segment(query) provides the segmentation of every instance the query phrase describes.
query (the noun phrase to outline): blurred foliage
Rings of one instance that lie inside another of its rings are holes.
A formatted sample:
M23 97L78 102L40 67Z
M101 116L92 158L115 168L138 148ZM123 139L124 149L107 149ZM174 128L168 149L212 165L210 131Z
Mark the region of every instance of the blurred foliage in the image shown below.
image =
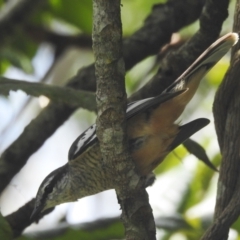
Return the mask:
M91 35L92 21L92 2L88 0L71 0L67 1L63 0L49 0L41 9L29 17L30 19L27 24L41 26L48 29L52 29L53 31L60 32L75 33L80 32ZM32 73L32 67L29 63L35 54L38 47L37 43L33 41L30 37L21 30L17 28L15 32L16 37L7 39L6 45L9 49L8 50L0 48L0 61L3 62L5 67L1 66L0 73L3 74L8 66L12 65L28 73ZM130 34L141 26L144 20L150 12L153 5L166 2L166 0L152 0L148 1L126 0L122 0L122 7L123 34L128 35ZM0 1L0 6L2 9L5 5L5 1ZM136 8L137 10L134 15L132 13ZM5 54L7 50L8 54Z
M0 239L4 240L8 240L12 239L12 232L10 227L8 223L3 217L0 212Z
M3 72L11 65L17 68L21 69L26 73L30 74L33 73L33 67L31 62L28 56L27 57L24 53L20 52L16 49L11 49L5 48L0 51L0 61L4 61L3 62L3 65L1 65L2 69L0 71L4 71ZM5 61L6 64L4 64Z
M142 26L143 22L148 15L151 11L152 7L156 4L163 3L167 2L167 0L151 0L147 1L127 0L122 0L122 15L123 33L124 35L128 35L135 31L141 26ZM138 9L137 10L137 11L134 10Z
M209 83L214 86L218 87L220 84L222 80L222 79L226 72L229 66L229 56L227 57L222 57L224 58L220 61L218 63L208 74Z
M103 240L120 239L124 237L124 231L123 226L120 220L113 219L111 223L111 219L109 220L98 220L97 223L83 224L79 226L75 225L69 225L62 227L60 226L54 229L46 231L35 233L34 233L32 237L31 234L26 235L28 236L23 236L18 239L21 240L41 239L48 240L67 240L71 239L98 240ZM92 226L92 225L96 225L97 226Z
M163 231L163 235L162 240L175 239L181 235L181 239L194 240L199 239L201 235L210 223L212 215L212 211L207 215L190 216L189 212L204 201L209 198L210 192L216 191L216 187L212 190L212 184L218 173L216 173L194 157L190 156L195 165L191 170L191 176L187 178L185 174L187 170L182 170L185 163L185 158L189 158L189 153L183 146L179 146L176 150L168 155L161 165L156 168L155 172L157 176L161 177L164 175L181 169L181 178L176 180L180 182L184 181L185 187L183 190L179 189L177 184L172 190L176 193L178 200L175 204L175 213L172 213L167 216L158 216L156 219L156 226ZM48 0L42 8L29 18L26 25L41 27L52 31L56 33L63 33L66 35L74 35L80 33L91 35L92 21L92 2L88 0ZM0 49L0 73L3 74L11 67L15 67L30 75L34 75L33 60L42 43L32 38L27 29L16 28L14 37L8 39ZM66 229L60 231L58 236L48 237L25 236L20 237L19 240L36 239L85 239L83 240L92 239L96 240L101 239L123 238L124 231L121 223L117 222L104 227L97 227L88 231L70 226ZM150 12L154 4L163 3L167 0L122 0L122 12L123 32L124 36L130 35L142 25L144 20ZM215 89L220 83L222 78L225 73L228 66L229 58L226 57L210 71L204 81L208 81L207 86L201 86L196 97L197 99L197 109L202 117L208 117L211 113L206 110L205 105L209 106L213 103L208 101L204 102L206 98L206 88ZM156 57L151 57L144 60L127 73L126 78L126 87L129 94L135 91L153 76L156 71ZM16 86L12 86L8 89L25 89L27 93L37 96L46 92L50 92L47 88L35 90L34 85L28 85ZM5 220L0 214L0 239L7 239L11 234L11 230ZM198 28L198 22L182 30L181 33L186 39L193 35ZM221 158L217 149L210 153L210 159L214 166L219 166ZM199 143L206 149L211 148L211 141L216 136L209 136L208 139L204 138L199 139ZM232 226L240 235L240 219ZM4 7L6 1L0 0L0 7ZM56 98L55 95L50 93L49 98ZM193 114L193 108L189 110L189 115ZM84 118L83 113L79 118ZM4 91L3 87L0 92ZM230 16L232 12L230 8ZM46 230L46 234L50 233Z
M49 3L49 8L46 10L53 20L58 18L65 22L74 26L84 32L89 34L91 33L92 23L92 1L86 0L73 0L69 1L59 0L50 0Z

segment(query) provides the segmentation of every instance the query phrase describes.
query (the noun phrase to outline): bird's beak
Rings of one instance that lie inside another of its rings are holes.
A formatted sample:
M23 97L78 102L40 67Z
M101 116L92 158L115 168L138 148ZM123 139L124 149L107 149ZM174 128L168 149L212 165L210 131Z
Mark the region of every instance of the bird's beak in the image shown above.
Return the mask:
M33 211L30 217L30 221L34 222L35 221L39 218L39 216L42 211L42 207L40 206L35 206Z

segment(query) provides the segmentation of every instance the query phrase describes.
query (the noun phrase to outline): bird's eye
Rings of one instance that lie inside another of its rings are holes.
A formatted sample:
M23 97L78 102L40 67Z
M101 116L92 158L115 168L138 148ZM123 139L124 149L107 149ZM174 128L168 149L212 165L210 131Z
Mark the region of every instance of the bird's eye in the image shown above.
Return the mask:
M45 188L45 193L51 193L53 189L54 188L50 185L47 185Z

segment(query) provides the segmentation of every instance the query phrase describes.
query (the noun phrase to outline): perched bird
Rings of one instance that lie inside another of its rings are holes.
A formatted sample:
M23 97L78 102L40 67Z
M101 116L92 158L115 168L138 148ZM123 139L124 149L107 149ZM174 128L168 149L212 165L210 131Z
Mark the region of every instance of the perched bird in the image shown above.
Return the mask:
M126 115L127 121L127 131L129 142L129 149L139 174L145 176L151 173L157 165L161 163L168 153L182 143L193 134L208 124L209 120L201 118L180 126L175 123L187 104L191 99L195 93L202 78L238 40L238 34L234 33L229 33L216 41L171 85L161 94L155 97L145 99L128 104ZM75 201L80 198L94 194L114 187L108 167L103 164L98 140L96 134L96 125L94 124L79 136L73 143L69 151L69 159L68 163L49 174L44 180L40 186L36 197L34 210L31 217L34 221L42 211L62 203Z

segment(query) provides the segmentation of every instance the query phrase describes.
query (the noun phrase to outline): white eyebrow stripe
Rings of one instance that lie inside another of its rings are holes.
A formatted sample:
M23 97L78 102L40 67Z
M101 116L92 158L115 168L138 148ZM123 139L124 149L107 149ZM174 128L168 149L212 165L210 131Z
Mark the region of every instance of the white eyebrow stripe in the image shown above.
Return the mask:
M54 175L53 175L49 177L43 186L42 190L43 188L45 191L46 186L48 186L50 182L51 182L54 177Z

